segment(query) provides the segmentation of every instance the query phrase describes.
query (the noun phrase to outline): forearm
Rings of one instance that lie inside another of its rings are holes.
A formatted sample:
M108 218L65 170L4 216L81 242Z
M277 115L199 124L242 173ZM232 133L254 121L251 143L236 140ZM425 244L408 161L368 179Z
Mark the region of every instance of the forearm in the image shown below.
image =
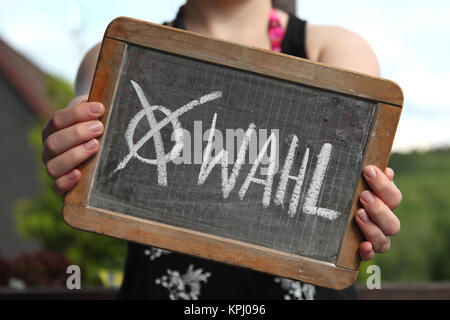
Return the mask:
M75 91L77 97L82 97L86 98L89 94L90 89L94 75L100 49L101 45L98 44L92 48L86 55L83 60L78 70L75 83Z

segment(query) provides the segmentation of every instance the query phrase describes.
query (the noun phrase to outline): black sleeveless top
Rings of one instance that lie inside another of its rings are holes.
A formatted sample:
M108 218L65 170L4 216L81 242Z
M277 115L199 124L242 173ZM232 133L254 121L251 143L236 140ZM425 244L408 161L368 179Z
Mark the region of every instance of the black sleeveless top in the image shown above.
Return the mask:
M293 300L340 299L356 299L356 293L354 287L341 291L336 291L270 275L251 270L159 249L130 242L128 246L128 250L123 283L118 295L118 299L187 300L223 300L280 300L284 299ZM305 44L305 32L306 22L290 14L281 52L303 58L307 58ZM177 28L185 29L183 18L183 9L182 7L172 25Z

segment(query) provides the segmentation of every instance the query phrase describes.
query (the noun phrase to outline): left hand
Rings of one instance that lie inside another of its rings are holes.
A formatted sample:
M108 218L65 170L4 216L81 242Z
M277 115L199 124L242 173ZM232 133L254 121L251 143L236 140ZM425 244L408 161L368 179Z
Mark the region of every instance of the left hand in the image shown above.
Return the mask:
M392 211L399 205L402 199L402 195L400 191L393 182L394 174L393 170L389 168L383 173L380 169L374 166L366 166L363 171L364 176L372 191L364 191L360 197L360 202L363 207L357 211L355 219L367 240L360 244L359 253L362 260L369 260L373 258L376 253L383 253L389 250L390 246L390 241L389 237L397 234L400 230L400 221Z

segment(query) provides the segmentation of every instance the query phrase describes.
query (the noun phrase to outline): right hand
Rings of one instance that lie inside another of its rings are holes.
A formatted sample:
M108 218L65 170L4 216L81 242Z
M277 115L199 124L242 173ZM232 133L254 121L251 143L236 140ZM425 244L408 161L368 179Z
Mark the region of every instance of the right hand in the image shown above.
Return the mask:
M53 188L54 192L62 196L69 191L74 188L81 178L81 172L77 167L86 160L96 153L100 148L100 143L96 138L103 134L104 129L103 124L98 120L104 113L105 109L102 104L95 102L87 102L87 96L79 96L72 101L66 108L56 112L50 119L42 131L43 150L42 159L46 167L48 174L54 179Z

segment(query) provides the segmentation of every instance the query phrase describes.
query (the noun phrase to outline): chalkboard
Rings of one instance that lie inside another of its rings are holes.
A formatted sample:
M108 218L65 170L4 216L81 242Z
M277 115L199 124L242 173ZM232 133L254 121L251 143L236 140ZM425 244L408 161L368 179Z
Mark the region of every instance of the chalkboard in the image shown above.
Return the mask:
M105 35L90 97L90 101L102 101L108 109L103 121L106 128L99 154L84 165L82 182L65 199L64 216L69 225L82 229L254 269L333 288L342 288L351 284L356 277L359 261L357 250L362 238L352 218L358 207L358 196L366 187L361 177L362 166L370 164L386 167L403 100L401 90L393 82L312 63L305 60L204 37L196 34L120 17L110 24Z

